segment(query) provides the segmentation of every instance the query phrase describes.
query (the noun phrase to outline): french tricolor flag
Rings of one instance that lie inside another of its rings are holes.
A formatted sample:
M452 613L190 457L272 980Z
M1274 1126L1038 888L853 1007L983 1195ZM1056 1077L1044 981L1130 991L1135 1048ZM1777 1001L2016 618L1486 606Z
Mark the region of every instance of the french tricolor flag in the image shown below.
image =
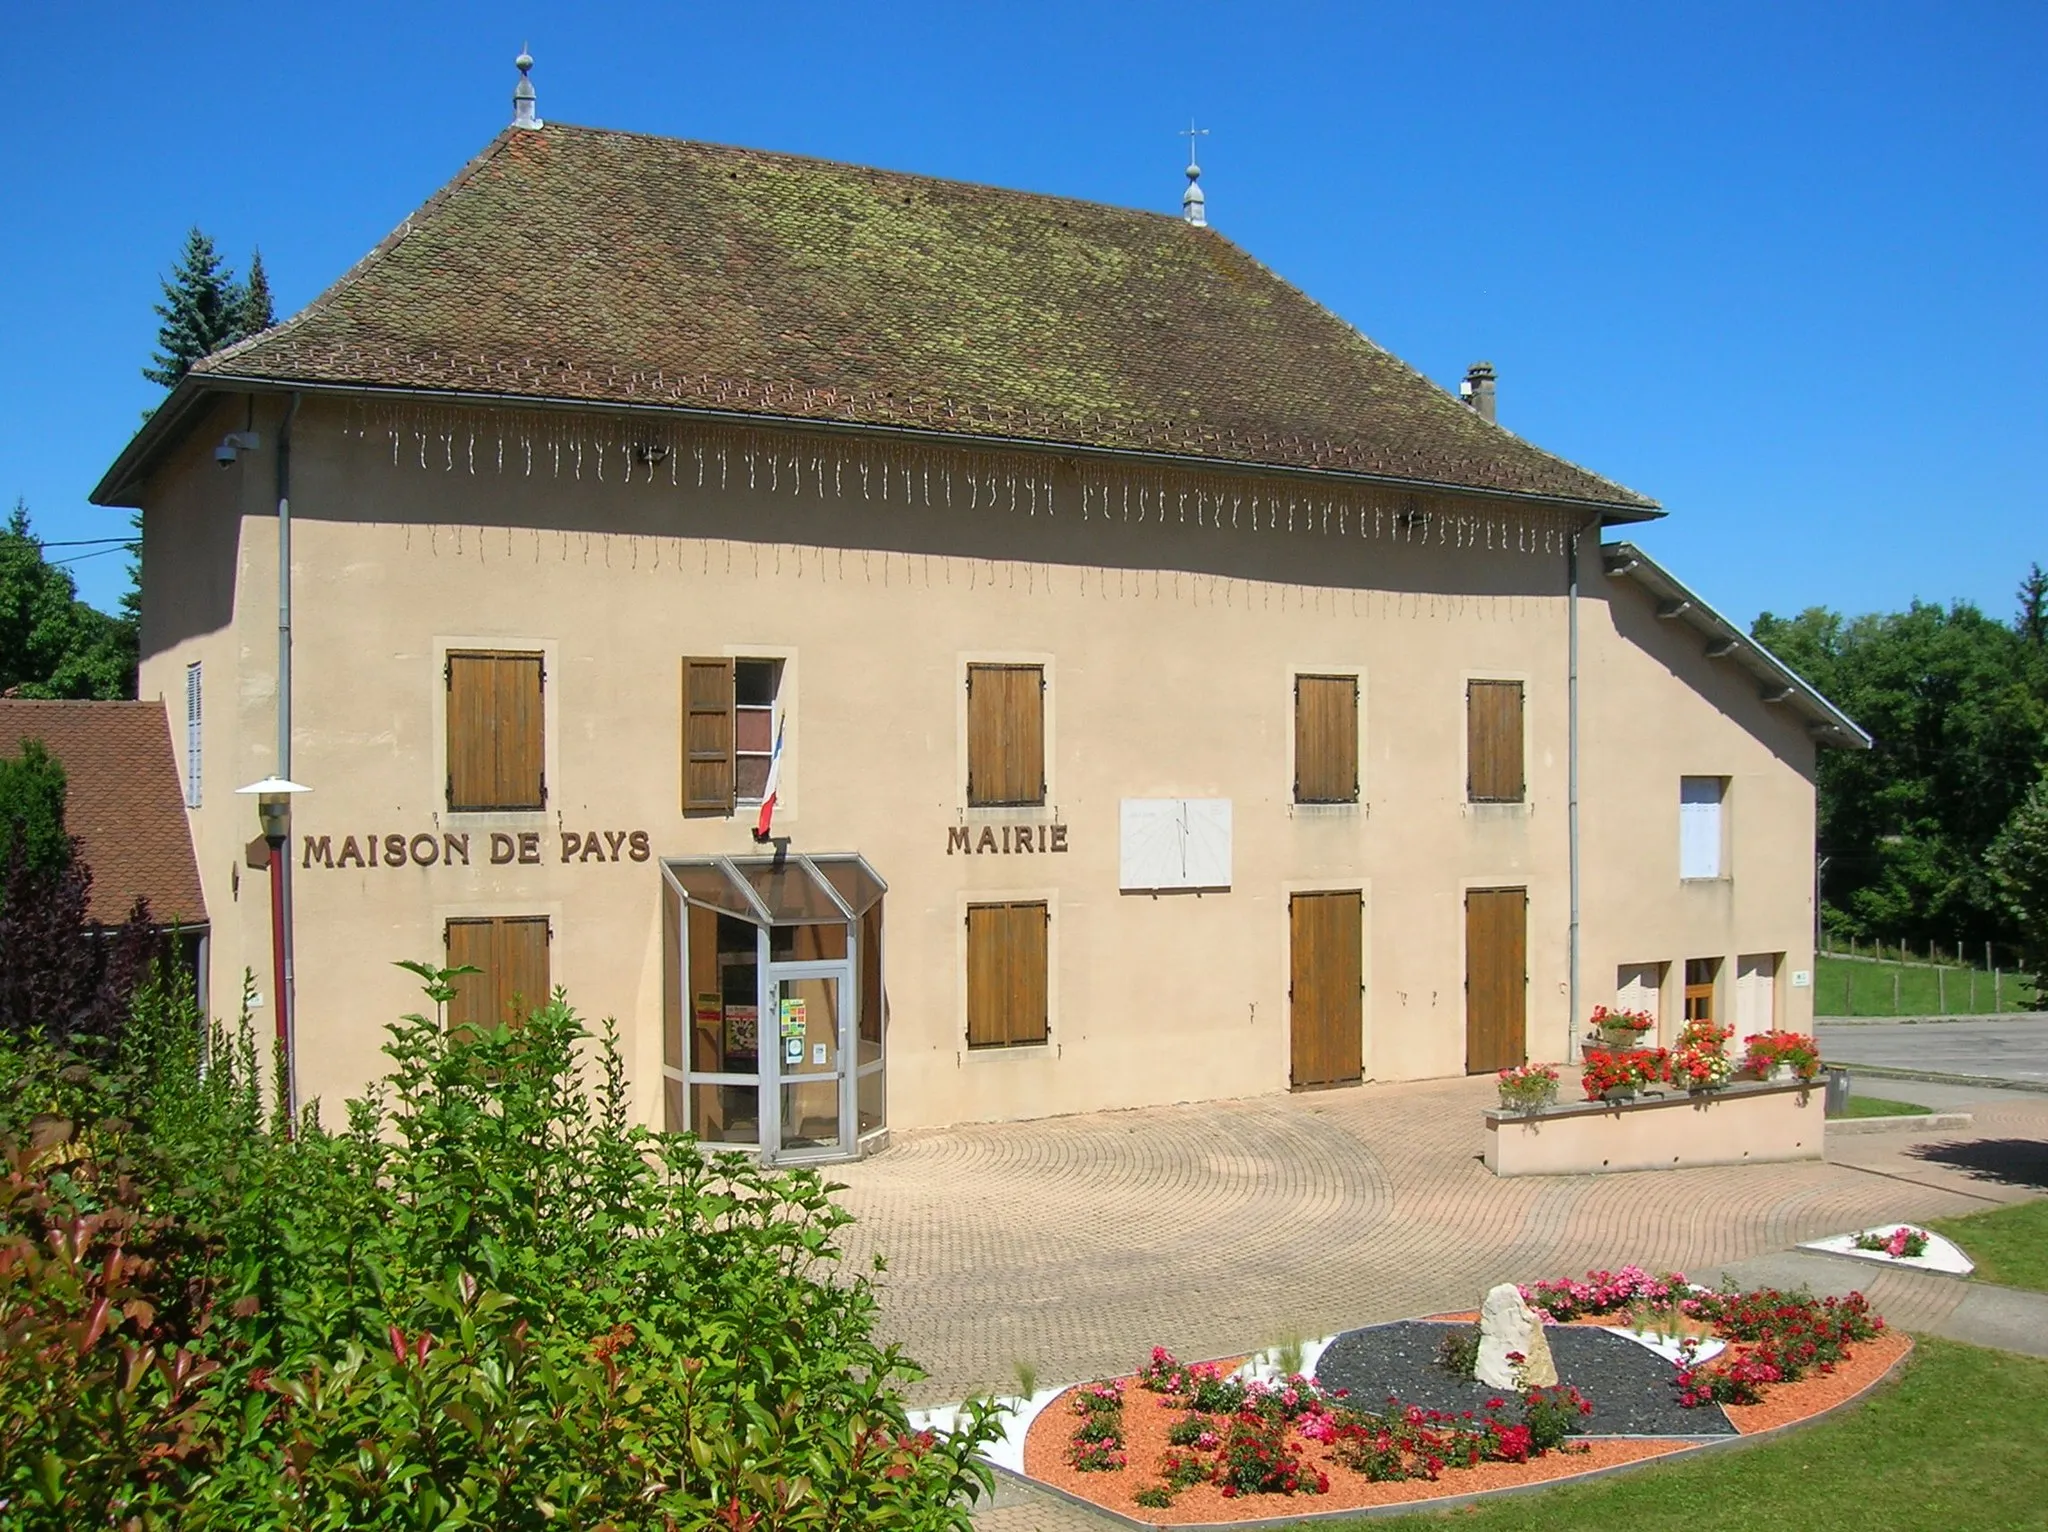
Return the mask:
M773 814L777 799L780 768L783 755L785 720L780 720L757 823L753 831L753 837L757 843L766 843L770 838Z

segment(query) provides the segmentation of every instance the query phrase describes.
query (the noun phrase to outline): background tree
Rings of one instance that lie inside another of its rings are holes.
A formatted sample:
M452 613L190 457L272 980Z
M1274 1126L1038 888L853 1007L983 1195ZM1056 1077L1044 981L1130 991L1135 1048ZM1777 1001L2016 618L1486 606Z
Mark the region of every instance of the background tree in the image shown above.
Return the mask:
M2019 932L2024 948L2036 961L2048 951L2048 774L2044 774L2006 823L1986 854L1993 887Z
M259 247L253 252L247 280L240 290L240 299L235 319L235 340L243 339L269 328L275 323L272 297Z
M2043 655L2016 630L1963 603L1946 608L1917 603L1906 612L1847 619L1818 607L1789 620L1763 614L1753 633L1873 735L1871 751L1822 751L1819 762L1819 844L1826 858L1825 914L1838 932L1886 940L1955 942L2010 941L2019 936L2009 906L1992 885L1984 856L2048 763L2048 690L2042 686Z
M6 864L19 845L23 861L31 872L46 873L60 870L72 860L72 844L65 825L66 777L61 763L49 755L41 740L22 740L20 757L0 756L0 865Z
M2017 592L2020 604L2014 625L2022 640L2037 650L2048 648L2048 573L2035 561Z
M108 700L134 697L138 637L133 626L80 601L70 572L47 561L41 541L32 532L25 503L19 501L4 531L0 531L0 693L27 698Z
M153 365L142 370L146 378L165 387L174 387L198 360L232 342L238 335L245 294L222 261L211 239L195 226L188 233L185 247L171 274L163 283L164 302L154 307L162 321Z

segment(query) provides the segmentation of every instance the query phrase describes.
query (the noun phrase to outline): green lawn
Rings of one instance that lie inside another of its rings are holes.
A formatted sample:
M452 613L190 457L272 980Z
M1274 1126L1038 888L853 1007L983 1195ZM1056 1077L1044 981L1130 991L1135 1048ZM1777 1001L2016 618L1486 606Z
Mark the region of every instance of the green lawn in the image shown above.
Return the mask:
M1340 1523L1358 1532L1449 1526L1480 1532L1754 1532L1758 1529L1796 1528L1803 1532L1919 1532L2018 1532L2043 1526L2044 1474L2041 1464L2041 1422L2048 1417L2048 1362L1923 1337L1903 1379L1840 1416L1754 1448L1735 1448L1582 1486L1508 1497L1451 1512Z
M1851 1094L1843 1117L1850 1118L1863 1118L1893 1116L1927 1115L1931 1109L1922 1105L1879 1097L1871 1097Z
M1814 1007L1820 1017L1964 1014L1992 1014L1995 1007L2007 1011L2031 1009L2035 992L2033 978L2007 971L1995 988L1992 974L1965 967L1935 967L1822 956L1816 961ZM1898 984L1895 1010L1894 978Z
M1976 1265L1975 1279L2006 1286L2048 1292L2048 1199L2041 1199L1959 1217L1930 1221L1928 1227L1956 1242Z

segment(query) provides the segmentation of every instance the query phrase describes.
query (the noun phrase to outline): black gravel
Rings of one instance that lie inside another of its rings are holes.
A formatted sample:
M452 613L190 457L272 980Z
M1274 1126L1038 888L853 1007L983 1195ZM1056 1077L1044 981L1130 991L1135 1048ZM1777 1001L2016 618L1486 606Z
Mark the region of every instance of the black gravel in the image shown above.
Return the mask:
M1589 1435L1702 1437L1737 1434L1722 1409L1714 1404L1688 1409L1679 1407L1674 1365L1631 1339L1588 1326L1552 1326L1545 1331L1561 1383L1575 1386L1595 1407L1583 1426ZM1426 1321L1402 1321L1344 1332L1321 1354L1313 1379L1327 1389L1348 1389L1347 1405L1366 1411L1381 1409L1389 1398L1445 1412L1482 1411L1488 1398L1501 1397L1501 1391L1448 1373L1436 1361L1445 1335L1468 1326Z

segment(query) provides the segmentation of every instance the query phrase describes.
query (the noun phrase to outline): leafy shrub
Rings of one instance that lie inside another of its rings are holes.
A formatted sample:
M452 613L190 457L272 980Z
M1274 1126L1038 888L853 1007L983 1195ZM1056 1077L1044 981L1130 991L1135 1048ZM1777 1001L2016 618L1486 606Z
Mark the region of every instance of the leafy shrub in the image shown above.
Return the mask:
M1223 1442L1213 1477L1227 1498L1251 1493L1312 1494L1328 1492L1328 1477L1306 1464L1289 1441L1286 1421L1247 1411L1234 1418Z
M991 1410L978 1404L950 1438L909 1431L899 1389L920 1374L895 1350L872 1341L875 1300L866 1280L839 1271L835 1235L848 1219L815 1172L778 1173L629 1125L623 1069L610 1028L594 1037L559 996L520 1030L454 1038L437 1023L451 975L421 968L437 1010L391 1028L389 1079L332 1134L308 1116L289 1137L265 1106L249 1030L212 1038L202 1073L191 1006L152 991L136 1003L134 1037L79 1084L54 1052L16 1055L37 1098L88 1093L95 1114L44 1129L42 1150L0 1113L0 1140L23 1182L0 1210L0 1314L34 1314L39 1353L0 1341L0 1495L22 1529L111 1524L249 1532L458 1525L819 1532L835 1528L966 1529L969 1503L989 1482L970 1454L993 1433ZM25 1256L77 1225L79 1259L56 1271ZM76 1352L53 1384L34 1358ZM152 1032L162 1040L163 1068L137 1055ZM148 1242L147 1267L110 1255ZM52 1408L52 1388L78 1407Z
M1475 1376L1481 1339L1480 1327L1476 1324L1455 1327L1447 1331L1440 1342L1436 1359L1438 1367L1451 1375L1468 1380Z

